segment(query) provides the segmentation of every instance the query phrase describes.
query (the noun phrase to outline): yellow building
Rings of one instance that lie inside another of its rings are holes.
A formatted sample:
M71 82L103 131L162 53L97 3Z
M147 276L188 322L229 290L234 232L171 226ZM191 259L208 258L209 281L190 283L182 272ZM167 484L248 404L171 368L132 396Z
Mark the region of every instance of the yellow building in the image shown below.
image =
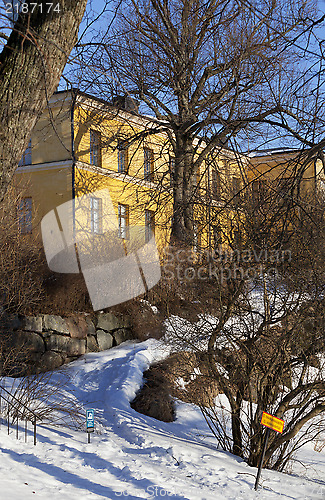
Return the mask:
M271 192L285 199L287 194L294 193L299 189L299 193L302 197L308 194L314 196L324 190L324 186L325 176L321 160L316 157L310 157L309 150L301 150L295 149L284 148L280 149L263 150L250 153L246 157L246 164L247 178L252 187L253 197L262 199L267 191Z
M158 247L161 251L168 244L172 211L172 192L169 171L174 159L167 135L162 129L162 124L152 117L139 115L135 108L136 104L129 98L119 98L113 106L102 100L78 91L60 91L51 96L49 110L45 111L32 132L31 141L16 171L16 182L23 187L23 197L20 208L21 232L39 232L40 222L47 213L66 202L87 193L108 189L112 200L121 238L125 237L129 226L138 225L154 230ZM246 177L235 155L229 150L219 149L204 162L197 173L197 195L194 202L195 210L196 245L205 247L213 245L223 220L218 214L231 197L235 198ZM96 234L105 231L102 222L103 203L101 199L94 197L91 202L90 215L88 222L89 231Z

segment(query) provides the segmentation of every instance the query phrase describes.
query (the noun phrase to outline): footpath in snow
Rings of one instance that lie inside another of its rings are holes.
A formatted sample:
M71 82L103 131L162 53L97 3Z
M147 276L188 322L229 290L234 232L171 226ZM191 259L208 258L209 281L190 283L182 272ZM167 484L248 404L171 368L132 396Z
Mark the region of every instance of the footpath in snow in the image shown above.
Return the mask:
M299 456L306 466L295 469L291 475L263 470L259 492L253 490L256 471L240 459L217 449L213 438L199 411L191 405L178 402L176 422L164 423L137 413L130 408L129 401L133 399L142 382L142 373L153 362L164 357L166 353L157 341L149 340L142 343L126 343L105 352L89 354L65 367L69 374L69 381L65 391L71 391L84 408L95 408L96 431L88 445L86 433L62 427L39 426L37 447L33 447L31 433L28 444L24 443L23 432L19 440L15 440L15 430L8 436L3 422L1 429L0 469L1 473L0 499L7 500L51 499L60 500L116 499L120 498L137 499L172 498L176 500L209 499L214 500L287 499L308 500L325 498L325 452L315 452L312 446L303 448ZM52 380L56 384L61 376L59 372Z

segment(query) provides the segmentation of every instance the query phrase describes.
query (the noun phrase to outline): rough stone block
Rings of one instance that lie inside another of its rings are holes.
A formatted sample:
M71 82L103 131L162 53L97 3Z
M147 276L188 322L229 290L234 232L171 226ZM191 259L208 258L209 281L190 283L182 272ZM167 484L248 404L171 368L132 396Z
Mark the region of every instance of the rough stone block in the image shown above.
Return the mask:
M87 335L88 327L85 318L81 316L77 316L73 317L70 317L65 320L71 337L73 338L86 339Z
M6 314L2 316L1 321L1 329L5 331L11 331L20 329L22 326L22 322L19 317L19 316L15 314L11 315L6 315Z
M115 340L116 345L120 345L123 341L124 342L133 338L131 330L125 328L121 328L123 329L116 330L113 335Z
M55 352L49 351L44 353L40 361L39 367L41 371L50 371L61 366L64 362L64 358L59 354Z
M55 351L63 354L69 356L80 356L86 353L86 339L77 339L55 334L53 334L46 339L47 349L50 351Z
M130 324L130 320L129 318L125 316L121 317L116 316L111 313L103 313L98 315L97 328L100 329L107 331L111 331L125 327L129 326Z
M97 338L99 349L100 351L110 349L113 345L113 336L107 332L106 332L102 330L98 330L97 333Z
M46 338L46 342L47 350L52 351L58 351L67 352L68 345L70 338L68 337L56 334L53 334Z
M12 346L15 349L17 349L23 353L34 352L41 352L39 353L45 352L45 347L43 339L39 334L33 332L19 331L15 331L10 334L6 339L7 348Z
M99 350L99 348L95 337L91 335L89 335L88 337L87 335L86 346L86 351L89 352L98 352Z
M28 317L24 317L23 324L24 331L25 330L35 332L42 332L42 317L40 316L26 316Z
M86 320L87 328L87 335L95 335L96 333L96 329L93 321L88 317L86 317L85 320Z
M66 352L68 357L76 356L80 356L85 354L86 352L86 340L82 339L71 339L73 338L69 339Z
M43 318L43 322L44 330L52 330L61 333L66 334L70 334L69 329L67 323L65 319L59 316L51 315L44 315Z

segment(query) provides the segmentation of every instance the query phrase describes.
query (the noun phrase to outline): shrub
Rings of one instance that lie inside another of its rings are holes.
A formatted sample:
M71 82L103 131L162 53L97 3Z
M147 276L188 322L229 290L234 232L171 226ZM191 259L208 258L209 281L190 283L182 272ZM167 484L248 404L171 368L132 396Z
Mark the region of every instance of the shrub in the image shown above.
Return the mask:
M131 403L131 407L140 413L154 418L161 421L170 422L175 419L175 410L173 401L170 395L170 385L164 373L158 365L152 367L144 373L144 384L137 394L135 398Z

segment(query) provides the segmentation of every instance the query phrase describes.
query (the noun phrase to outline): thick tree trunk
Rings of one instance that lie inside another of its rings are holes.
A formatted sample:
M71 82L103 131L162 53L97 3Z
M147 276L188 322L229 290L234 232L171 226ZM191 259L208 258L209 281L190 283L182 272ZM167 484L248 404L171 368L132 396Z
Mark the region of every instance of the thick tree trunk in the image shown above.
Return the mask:
M47 14L46 2L38 2L33 14L20 15L15 25L7 43L0 55L0 202L4 196L19 161L28 143L31 132L39 116L46 107L48 99L56 89L68 57L77 40L79 26L85 10L87 0L60 0L60 13L51 11ZM39 4L43 4L42 14Z
M173 177L174 182L173 189L173 217L171 235L171 244L183 247L193 246L194 242L194 202L193 189L195 177L193 169L193 141L191 137L176 136L176 142L177 146L175 158L175 171Z

